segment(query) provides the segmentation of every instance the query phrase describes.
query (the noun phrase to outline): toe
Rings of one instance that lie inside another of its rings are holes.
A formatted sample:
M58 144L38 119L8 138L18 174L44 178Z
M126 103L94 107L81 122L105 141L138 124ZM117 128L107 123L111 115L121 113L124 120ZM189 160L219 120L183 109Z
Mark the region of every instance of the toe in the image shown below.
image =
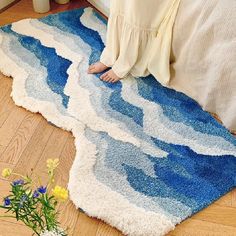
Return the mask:
M95 70L95 65L93 64L91 65L90 65L88 69L88 73L93 73L94 68Z
M108 74L109 78L108 78L107 82L111 82L113 78L111 71L110 69L108 72Z
M110 78L110 77L111 76L107 75L104 80L105 82L109 82Z
M103 79L104 79L107 74L108 73L105 73L101 75L100 78Z
M112 82L113 81L113 77L111 76L109 76L109 80L106 82Z
M107 82L110 82L111 81L111 77L107 77L109 78L105 81Z
M112 78L111 82L114 83L120 80L120 78L113 73L112 74Z
M119 81L121 79L117 77L115 78L114 78L112 82L115 83Z
M106 77L107 79L108 74L106 73L104 73L100 78L100 79L105 80Z

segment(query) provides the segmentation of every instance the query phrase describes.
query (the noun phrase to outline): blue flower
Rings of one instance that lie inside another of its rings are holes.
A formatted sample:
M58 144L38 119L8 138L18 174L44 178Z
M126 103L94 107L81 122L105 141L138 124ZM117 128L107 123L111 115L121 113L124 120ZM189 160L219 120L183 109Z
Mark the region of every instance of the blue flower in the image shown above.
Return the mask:
M4 206L9 206L11 203L10 199L7 197L4 199Z
M42 186L38 188L37 191L42 194L46 193L47 188Z
M19 186L24 184L24 180L18 179L20 180L13 181L13 186L15 186L19 185Z
M38 190L35 190L33 194L33 198L38 198L39 197L39 193Z

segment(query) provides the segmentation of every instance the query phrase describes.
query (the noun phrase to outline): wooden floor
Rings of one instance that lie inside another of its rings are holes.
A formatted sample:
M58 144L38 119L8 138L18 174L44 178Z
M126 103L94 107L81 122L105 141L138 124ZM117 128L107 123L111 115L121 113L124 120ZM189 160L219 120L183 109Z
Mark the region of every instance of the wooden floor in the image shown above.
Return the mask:
M15 105L10 97L12 80L0 74L0 169L7 167L11 167L17 172L24 174L32 170L44 179L46 175L43 171L45 166L45 160L49 158L59 158L60 162L58 178L59 184L66 186L68 179L68 174L75 155L74 139L71 133L62 130L51 125L39 114L33 114L28 111ZM236 236L236 189L204 210L177 226L175 230L169 233L168 236ZM67 204L60 206L60 222L65 227L69 226L69 236L121 236L122 234L115 229L98 220L87 217L86 215L76 210L72 203L68 202ZM31 4L32 0L22 0L4 12L0 14L0 26L9 23L25 18L35 18L45 16L34 13ZM0 236L26 236L31 235L30 231L23 225L13 220L0 219ZM52 3L52 11L49 13L54 13L65 10L88 5L87 1L74 0L69 5L61 6ZM9 182L0 178L0 198L8 194L9 186ZM4 212L0 211L0 214Z

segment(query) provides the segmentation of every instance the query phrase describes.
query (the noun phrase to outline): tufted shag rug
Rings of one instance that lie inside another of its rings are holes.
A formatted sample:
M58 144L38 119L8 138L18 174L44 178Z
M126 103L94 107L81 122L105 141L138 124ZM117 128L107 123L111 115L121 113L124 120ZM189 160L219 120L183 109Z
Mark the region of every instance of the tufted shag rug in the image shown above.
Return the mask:
M161 86L152 76L144 78L127 78L115 84L109 84L99 80L99 75L88 75L86 72L88 65L98 60L104 47L106 31L106 22L89 7L66 12L39 19L27 19L0 28L0 70L3 74L13 77L13 87L12 96L16 104L34 112L40 112L47 120L64 129L72 131L75 137L76 157L70 172L69 189L71 199L78 208L82 208L87 214L101 219L118 228L125 234L135 236L153 236L164 235L182 221L210 204L236 186L236 139L222 126L217 122L194 101L183 94Z

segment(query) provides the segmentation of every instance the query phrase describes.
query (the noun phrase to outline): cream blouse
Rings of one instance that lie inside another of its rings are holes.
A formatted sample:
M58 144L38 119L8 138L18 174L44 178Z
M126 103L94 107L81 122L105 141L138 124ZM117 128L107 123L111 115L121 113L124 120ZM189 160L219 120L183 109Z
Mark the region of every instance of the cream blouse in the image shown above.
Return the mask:
M106 46L101 56L101 62L113 69L117 76L124 78L129 72L134 76L146 76L151 73L155 76L155 78L163 84L167 84L170 78L170 72L169 68L170 60L170 53L173 27L175 20L180 0L111 0L110 17L109 15L107 34Z

